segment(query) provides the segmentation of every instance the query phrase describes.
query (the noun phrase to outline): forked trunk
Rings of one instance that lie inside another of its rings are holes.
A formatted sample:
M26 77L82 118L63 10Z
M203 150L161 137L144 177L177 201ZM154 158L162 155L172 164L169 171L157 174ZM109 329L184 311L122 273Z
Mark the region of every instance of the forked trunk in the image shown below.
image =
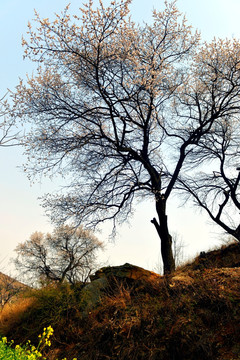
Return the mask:
M157 231L161 241L161 252L163 263L164 270L164 274L168 274L173 272L175 269L175 262L172 251L172 237L169 232L168 229L168 225L166 211L166 202L164 198L160 198L156 199L156 209L158 216L158 222L156 218L154 218L151 221L154 225Z

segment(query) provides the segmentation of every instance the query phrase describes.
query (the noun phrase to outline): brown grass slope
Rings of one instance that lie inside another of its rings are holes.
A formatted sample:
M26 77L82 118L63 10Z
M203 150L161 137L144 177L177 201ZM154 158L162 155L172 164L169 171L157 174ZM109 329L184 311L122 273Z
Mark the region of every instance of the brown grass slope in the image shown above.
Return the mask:
M21 292L27 289L29 287L24 284L9 276L0 272L0 312L6 304L16 301Z
M86 300L81 297L81 285L73 287L64 284L60 286L49 286L36 291L31 290L26 294L24 299L20 299L13 310L8 309L0 316L0 332L18 342L24 342L28 339L34 341L41 332L44 326L52 325L54 332L52 349L47 355L47 359L60 359L65 356L69 359L76 357L80 360L121 360L125 359L138 360L144 359L155 360L211 360L235 360L240 359L240 290L239 282L240 276L240 244L233 244L217 250L203 254L190 264L185 265L170 276L141 281L120 281L113 278L103 293L101 300L96 307L87 314L83 311Z
M28 286L7 275L1 272L0 273L0 289L4 288L9 285L13 285L12 286L21 290L22 289L26 289L24 288L28 287Z

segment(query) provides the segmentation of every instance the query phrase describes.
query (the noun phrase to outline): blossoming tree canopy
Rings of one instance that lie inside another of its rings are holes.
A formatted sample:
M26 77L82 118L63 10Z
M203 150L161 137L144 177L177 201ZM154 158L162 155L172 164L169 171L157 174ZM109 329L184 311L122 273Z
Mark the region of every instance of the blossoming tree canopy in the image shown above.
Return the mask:
M21 80L13 97L13 113L25 123L30 122L33 126L26 139L26 150L30 158L25 168L30 175L59 172L69 180L66 192L46 197L44 204L52 213L54 219L68 220L74 219L79 223L94 227L108 219L113 220L113 226L127 220L133 211L133 200L154 199L157 217L151 220L161 240L161 249L165 273L171 272L175 267L172 252L166 205L170 195L180 188L186 191L195 164L191 156L201 150L202 144L213 129L217 119L223 119L232 105L231 95L222 102L225 90L219 92L218 101L226 107L222 112L216 105L216 97L211 97L215 77L210 75L213 63L219 61L218 80L221 73L220 69L232 66L229 61L215 57L211 43L199 50L199 34L193 31L176 7L176 1L166 2L163 11L154 11L152 24L134 24L129 14L130 0L113 1L105 8L101 0L96 8L91 0L78 13L70 17L68 8L52 22L35 14L35 26L29 24L28 39L22 39L26 57L37 63L37 72L25 82ZM195 162L199 167L200 161Z

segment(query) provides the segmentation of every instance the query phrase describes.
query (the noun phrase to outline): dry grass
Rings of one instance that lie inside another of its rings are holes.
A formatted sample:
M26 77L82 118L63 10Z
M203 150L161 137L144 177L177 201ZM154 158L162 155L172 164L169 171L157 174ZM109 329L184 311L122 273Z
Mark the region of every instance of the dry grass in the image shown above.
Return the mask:
M32 306L35 300L33 297L27 297L24 295L20 295L14 302L8 303L6 304L0 313L0 333L4 335L8 334L9 333L18 326L18 324L22 317Z

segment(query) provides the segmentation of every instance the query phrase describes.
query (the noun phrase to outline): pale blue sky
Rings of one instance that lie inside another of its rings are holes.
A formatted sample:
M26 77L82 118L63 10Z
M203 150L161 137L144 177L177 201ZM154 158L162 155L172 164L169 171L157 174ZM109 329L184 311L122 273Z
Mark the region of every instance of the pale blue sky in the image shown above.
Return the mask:
M20 167L24 160L18 148L0 148L0 164L1 168L0 185L1 200L0 205L0 258L4 272L8 270L7 259L14 255L13 250L19 242L25 241L35 230L44 232L52 229L40 206L38 197L47 192L51 192L56 188L56 184L46 179L40 184L31 185ZM0 96L3 96L8 88L13 89L17 84L19 76L24 78L26 72L31 73L33 68L31 63L22 59L21 37L26 33L28 21L34 17L34 7L42 17L48 17L52 18L54 13L59 13L71 1L71 11L76 11L82 4L82 0L0 0L0 46L1 50L0 63ZM151 269L153 269L158 259L159 251L159 241L154 228L150 221L154 214L154 206L150 204L141 204L130 226L126 225L119 229L119 235L114 244L109 244L102 260L109 259L109 263L114 265L128 262ZM214 37L240 37L240 25L239 21L240 7L240 0L178 0L177 4L179 9L185 14L190 24L201 31L203 40L209 41ZM208 219L191 208L176 208L176 199L173 199L168 209L170 229L179 233L186 245L185 251L186 256L190 256L201 250L211 247L218 243L219 235L216 234L216 227L210 226ZM133 19L138 22L143 20L147 22L151 21L151 12L152 8L163 9L164 0L133 0L131 7ZM102 234L98 235L102 240L107 240L107 232L108 226L106 225Z

